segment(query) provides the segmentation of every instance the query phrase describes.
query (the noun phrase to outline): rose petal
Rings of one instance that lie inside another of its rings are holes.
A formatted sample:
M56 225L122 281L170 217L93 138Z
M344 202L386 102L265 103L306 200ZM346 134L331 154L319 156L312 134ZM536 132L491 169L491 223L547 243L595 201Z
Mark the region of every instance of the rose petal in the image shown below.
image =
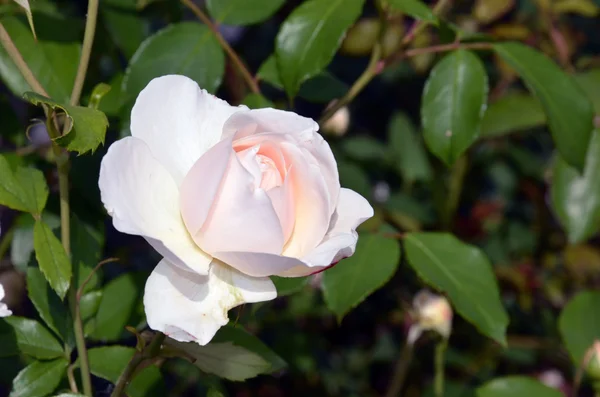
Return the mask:
M300 116L293 112L279 110L271 108L263 108L236 113L229 118L223 127L223 137L231 137L235 140L260 133L271 133L276 134L291 135L297 138L301 141L311 139L313 132L318 131L318 124L312 119ZM248 128L248 126L253 126L253 128Z
M231 147L220 143L209 151L209 156L228 159L228 166L209 212L200 230L193 237L200 247L209 253L230 251L259 252L277 254L281 253L283 246L283 234L281 225L269 198L264 190L256 187L254 176L246 170ZM195 165L186 177L182 186L182 214L189 231L195 231L205 210L207 198L213 198L214 185L209 185L203 195L201 191L195 193L187 187L194 185L200 190L207 176L216 171L210 163L205 162L203 158L199 159L200 166ZM202 213L193 210L194 200L199 200ZM219 164L218 169L223 168Z
M177 187L170 174L152 155L147 145L138 138L128 137L112 144L102 161L99 182L102 202L113 219L114 228L124 233L143 236L162 255L178 266L191 269L201 274L206 274L212 258L200 249L192 240L181 218L179 207L179 193Z
M275 287L270 279L249 277L218 261L213 261L208 275L204 276L182 270L163 259L157 266L147 280L144 297L144 303L148 324L152 329L163 332L173 339L183 342L194 341L201 345L205 345L212 339L219 328L228 322L228 310L241 304L273 300L277 295Z
M3 317L7 317L11 315L12 315L12 311L8 309L8 306L4 303L0 302L0 318ZM5 294L5 292L3 287L0 283L0 301L4 298Z
M176 75L167 75L152 80L140 93L132 110L131 119L131 135L145 141L155 158L169 171L178 186L189 170L203 153L220 141L224 123L232 114L241 110L247 110L246 106L234 107L199 88L196 82L184 76Z
M265 253L243 252L215 252L214 256L219 259L242 272L250 276L259 277L264 277L274 275L279 275L299 266L303 267L307 266L301 260L294 258L278 255Z
M374 215L374 210L367 200L359 194L349 188L341 188L335 214L330 227L329 234L348 232L354 230L362 223Z

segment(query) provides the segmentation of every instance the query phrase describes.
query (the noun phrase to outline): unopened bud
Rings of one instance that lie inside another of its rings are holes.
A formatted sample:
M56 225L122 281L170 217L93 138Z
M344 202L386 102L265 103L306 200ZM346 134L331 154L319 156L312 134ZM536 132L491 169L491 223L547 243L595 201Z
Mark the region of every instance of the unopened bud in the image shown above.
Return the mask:
M343 136L347 132L350 122L350 113L348 108L345 106L335 112L334 115L325 122L322 128L324 132L326 132L336 136Z
M426 290L421 290L415 297L413 301L413 308L416 322L410 328L408 336L408 343L413 344L420 336L425 331L434 331L447 340L451 334L453 312L451 306L448 301L444 296L434 294Z
M592 346L587 350L584 360L584 366L586 370L587 375L594 381L600 381L600 341L596 340Z

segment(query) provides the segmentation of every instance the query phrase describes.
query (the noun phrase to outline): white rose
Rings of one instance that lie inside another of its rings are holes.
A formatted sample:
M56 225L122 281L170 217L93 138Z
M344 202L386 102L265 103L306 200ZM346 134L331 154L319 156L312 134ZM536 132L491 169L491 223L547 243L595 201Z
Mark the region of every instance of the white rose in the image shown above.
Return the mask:
M228 322L227 311L240 304L274 299L277 291L268 276L298 277L315 273L354 253L357 240L356 226L373 215L373 209L363 197L348 189L340 188L336 162L328 145L317 132L318 126L313 120L288 112L272 109L249 110L244 106L234 107L200 89L194 81L182 76L169 75L154 79L139 95L131 113L131 136L112 144L102 162L99 184L102 200L118 231L142 236L164 257L146 283L144 302L149 326L179 341L195 341L202 345L208 343L219 328Z

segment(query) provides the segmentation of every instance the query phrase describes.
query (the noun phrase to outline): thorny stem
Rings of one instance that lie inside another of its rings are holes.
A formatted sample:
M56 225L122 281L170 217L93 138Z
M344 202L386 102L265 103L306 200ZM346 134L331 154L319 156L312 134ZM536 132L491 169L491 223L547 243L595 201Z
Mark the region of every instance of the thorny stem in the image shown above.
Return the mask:
M129 384L137 368L144 360L156 357L160 352L160 350L166 336L161 332L157 332L148 346L141 352L136 352L119 378L111 395L111 397L121 397L124 393L126 388Z
M220 45L227 54L246 82L248 86L253 93L260 94L260 89L257 82L239 57L219 31L216 25L192 0L181 0L182 4L189 8L197 17L203 23L212 31Z
M393 375L391 380L390 385L384 397L397 397L401 396L401 392L412 360L413 354L414 345L410 343L406 343L396 363Z

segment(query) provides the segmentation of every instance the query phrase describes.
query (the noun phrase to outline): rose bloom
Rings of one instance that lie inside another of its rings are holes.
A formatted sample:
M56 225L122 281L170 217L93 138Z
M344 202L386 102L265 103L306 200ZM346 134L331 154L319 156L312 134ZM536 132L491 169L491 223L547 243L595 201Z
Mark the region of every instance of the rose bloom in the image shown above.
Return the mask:
M102 162L99 181L102 200L118 231L144 237L163 257L146 282L144 304L149 326L179 341L194 341L202 345L207 344L221 326L228 322L228 310L240 304L272 300L278 293L268 276L301 277L321 271L354 253L358 237L355 228L373 215L373 209L363 197L351 190L340 187L337 165L329 146L317 132L319 126L312 120L293 113L269 108L250 111L246 106L234 107L199 88L195 82L185 76L169 75L152 80L137 98L131 114L131 135L112 144Z

